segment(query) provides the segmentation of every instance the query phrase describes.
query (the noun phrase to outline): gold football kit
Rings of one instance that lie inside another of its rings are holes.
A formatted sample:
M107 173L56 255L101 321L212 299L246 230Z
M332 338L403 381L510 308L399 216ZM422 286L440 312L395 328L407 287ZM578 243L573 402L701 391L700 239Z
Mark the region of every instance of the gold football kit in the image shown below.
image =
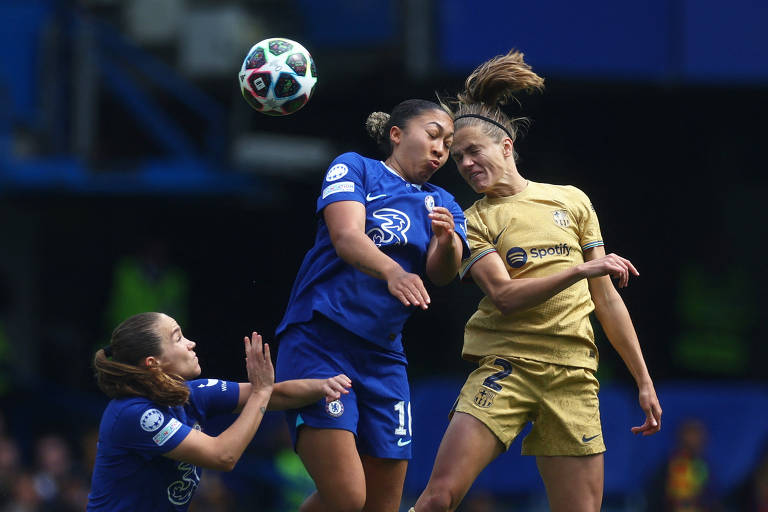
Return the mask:
M483 298L465 328L463 357L479 363L479 367L468 378L457 402L456 410L470 414L483 421L507 447L528 421L533 421L533 429L523 442L523 453L535 455L583 455L605 451L601 431L597 394L599 386L594 376L598 363L598 353L589 317L594 308L587 281L583 279L540 304L503 315L487 296ZM511 278L533 278L549 276L583 262L585 251L603 244L597 217L587 196L576 187L545 184L529 181L527 187L517 195L500 198L481 198L465 212L471 255L461 263L460 276L465 277L475 262L493 253L503 261Z

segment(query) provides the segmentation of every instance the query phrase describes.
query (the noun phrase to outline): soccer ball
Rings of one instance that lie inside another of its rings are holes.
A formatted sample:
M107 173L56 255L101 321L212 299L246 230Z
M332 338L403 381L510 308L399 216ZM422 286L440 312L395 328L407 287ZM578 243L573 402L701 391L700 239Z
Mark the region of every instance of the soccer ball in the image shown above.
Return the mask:
M290 114L302 108L311 98L317 82L317 74L314 62L310 54L301 44L286 38L268 38L254 45L244 60L238 76L242 94L251 107L267 115L280 116Z

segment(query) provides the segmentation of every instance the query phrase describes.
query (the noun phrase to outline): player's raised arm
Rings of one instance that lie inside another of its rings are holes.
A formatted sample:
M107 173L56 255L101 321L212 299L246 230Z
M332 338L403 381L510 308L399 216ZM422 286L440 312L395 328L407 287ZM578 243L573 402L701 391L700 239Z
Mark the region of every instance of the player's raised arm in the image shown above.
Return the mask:
M201 467L223 471L231 471L258 429L267 407L274 384L274 370L271 360L269 345L262 343L262 337L254 331L251 338L244 338L246 365L250 386L245 405L233 424L215 438L193 428L187 436L177 447L164 455L169 458L190 463Z
M615 254L607 255L574 266L570 268L545 277L512 279L497 252L492 252L478 259L470 268L472 278L503 314L526 309L543 302L582 279L603 276L611 276L616 277L620 286L626 286L630 274L640 275L630 261Z

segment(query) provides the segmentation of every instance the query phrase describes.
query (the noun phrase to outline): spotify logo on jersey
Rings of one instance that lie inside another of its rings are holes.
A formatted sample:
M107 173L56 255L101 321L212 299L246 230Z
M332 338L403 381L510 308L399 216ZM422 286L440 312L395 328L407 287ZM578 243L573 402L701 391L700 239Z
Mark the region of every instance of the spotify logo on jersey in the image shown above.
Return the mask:
M509 250L506 254L506 260L510 267L515 268L520 268L526 263L528 258L525 250L519 247L514 247Z

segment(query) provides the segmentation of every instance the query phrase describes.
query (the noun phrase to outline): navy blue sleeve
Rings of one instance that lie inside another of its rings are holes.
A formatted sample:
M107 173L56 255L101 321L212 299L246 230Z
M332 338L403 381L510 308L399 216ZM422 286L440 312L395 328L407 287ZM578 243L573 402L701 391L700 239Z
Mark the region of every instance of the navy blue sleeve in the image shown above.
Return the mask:
M335 159L327 171L321 187L321 194L317 201L316 213L320 212L329 204L340 201L352 200L365 204L365 192L364 188L363 164L360 155L353 153L344 153Z
M148 458L154 455L167 453L176 447L184 440L191 430L190 426L184 424L175 417L170 408L157 405L148 400L144 402L131 404L120 411L112 433L112 442L117 446L136 452L142 453Z
M237 406L239 398L239 387L238 383L229 381L214 379L191 380L188 384L190 388L190 400L198 409L202 413L207 417L218 414L224 414L233 412Z

